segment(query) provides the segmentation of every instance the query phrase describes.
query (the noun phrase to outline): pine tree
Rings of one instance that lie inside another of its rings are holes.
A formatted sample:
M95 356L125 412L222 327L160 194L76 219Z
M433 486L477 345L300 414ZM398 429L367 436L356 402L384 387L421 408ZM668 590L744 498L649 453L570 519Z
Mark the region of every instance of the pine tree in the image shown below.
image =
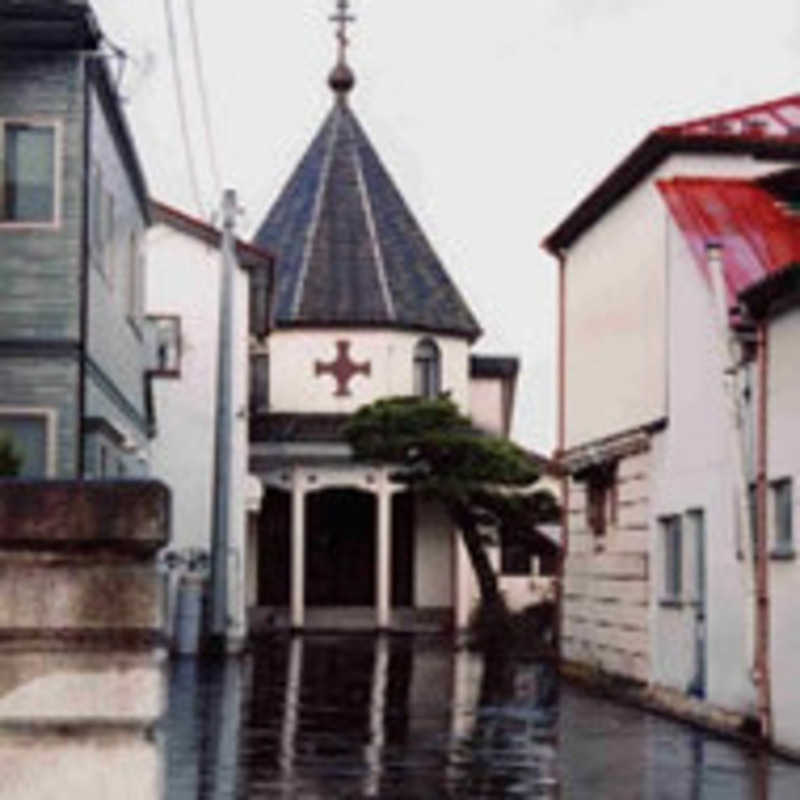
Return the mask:
M487 540L480 529L489 523L505 537L518 539L541 551L552 552L556 546L536 530L537 524L559 520L559 509L550 492L519 493L520 489L530 487L540 476L540 466L529 454L509 440L476 430L447 396L434 399L400 397L380 400L357 411L345 427L345 434L357 460L378 461L398 466L394 479L405 484L415 493L434 498L442 504L460 531L480 588L483 611L487 625L499 645L509 634L509 615L486 550Z

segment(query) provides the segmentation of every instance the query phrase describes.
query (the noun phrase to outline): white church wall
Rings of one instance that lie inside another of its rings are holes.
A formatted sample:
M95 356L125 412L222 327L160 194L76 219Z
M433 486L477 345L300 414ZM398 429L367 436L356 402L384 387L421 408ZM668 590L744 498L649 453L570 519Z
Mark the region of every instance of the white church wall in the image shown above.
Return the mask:
M797 344L800 339L800 309L795 308L773 319L769 327L768 424L768 475L771 482L791 478L793 551L798 551L800 524L800 427L797 415L800 404L800 382L797 371ZM774 734L777 744L800 753L800 688L797 681L797 655L800 651L800 590L800 565L795 557L774 558L770 559L772 697L774 713ZM774 499L770 490L768 510L769 549L777 554Z
M571 447L645 424L666 415L666 284L664 267L667 255L666 221L669 212L656 186L656 180L681 175L749 176L772 171L780 165L740 156L680 155L668 158L589 229L567 251L566 284L566 445Z
M413 354L416 344L423 338L433 338L441 349L441 390L450 392L454 401L465 413L469 407L468 380L468 343L463 339L450 336L435 336L391 330L369 329L276 330L270 337L270 410L275 413L352 413L360 407L382 397L413 394ZM337 341L349 342L348 358L357 365L369 363L369 375L355 374L348 383L349 395L336 397L337 383L331 374L316 375L316 363L329 364L337 359Z
M217 344L220 276L220 250L159 223L148 234L148 271L146 308L149 315L178 315L181 327L181 352L180 375L174 378L160 377L152 382L158 432L151 451L153 473L172 489L172 550L199 548L210 551L211 527ZM234 337L233 403L234 415L229 531L231 554L229 565L229 601L234 624L233 636L242 636L244 629L244 589L245 495L247 484L248 274L238 268L234 274Z
M418 499L416 509L416 516L414 558L414 607L452 607L454 598L453 587L453 570L452 525L444 509L440 505L428 500Z

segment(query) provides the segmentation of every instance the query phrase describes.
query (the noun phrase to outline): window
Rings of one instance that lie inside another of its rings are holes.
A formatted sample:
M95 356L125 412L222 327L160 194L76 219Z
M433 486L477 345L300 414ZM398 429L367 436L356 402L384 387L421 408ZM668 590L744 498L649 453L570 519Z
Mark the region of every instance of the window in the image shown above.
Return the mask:
M154 344L155 348L153 374L171 377L179 377L180 373L182 350L180 323L180 317L172 315L148 316L154 328Z
M8 441L15 458L18 462L17 476L39 478L53 475L55 470L55 453L53 448L55 429L55 411L47 409L0 407L0 440Z
M106 276L109 280L113 279L115 252L115 201L114 196L105 186L102 167L97 163L93 163L91 173L91 182L89 203L91 260L95 268Z
M683 561L681 519L677 516L663 518L661 522L663 543L664 565L664 598L668 600L675 600L680 599L682 592L682 567Z
M430 339L423 339L416 346L414 353L414 395L426 398L434 398L440 394L441 388L440 352L436 343Z
M702 605L705 603L706 589L705 518L704 509L693 509L686 512L687 536L687 547L693 554L694 601Z
M606 535L609 522L615 525L617 514L617 461L609 461L589 467L583 477L586 482L586 519L588 527L595 537L602 537Z
M774 549L777 555L793 553L792 508L792 479L782 479L771 483L774 519Z
M253 353L250 358L250 410L254 413L266 413L269 409L269 355L265 353Z
M249 333L258 338L263 338L269 331L271 320L271 277L270 270L264 266L250 270L249 291L250 298L249 303L250 318L249 323Z
M32 224L53 224L56 220L56 127L52 124L18 121L6 121L0 125L3 184L0 213L0 221L7 223Z
M532 558L527 545L511 536L502 533L500 538L501 550L501 574L515 576L530 576L532 573Z

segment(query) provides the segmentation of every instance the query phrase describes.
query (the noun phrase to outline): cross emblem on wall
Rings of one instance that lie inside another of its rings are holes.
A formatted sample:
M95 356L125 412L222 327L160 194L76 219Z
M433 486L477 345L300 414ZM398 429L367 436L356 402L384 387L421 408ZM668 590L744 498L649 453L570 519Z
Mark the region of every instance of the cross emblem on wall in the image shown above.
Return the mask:
M349 354L350 344L349 340L340 340L336 342L337 356L334 361L326 363L319 361L315 361L315 375L331 374L336 380L337 386L334 396L342 397L351 395L348 385L351 379L357 374L362 374L369 377L371 373L371 365L368 361L360 363L353 362Z

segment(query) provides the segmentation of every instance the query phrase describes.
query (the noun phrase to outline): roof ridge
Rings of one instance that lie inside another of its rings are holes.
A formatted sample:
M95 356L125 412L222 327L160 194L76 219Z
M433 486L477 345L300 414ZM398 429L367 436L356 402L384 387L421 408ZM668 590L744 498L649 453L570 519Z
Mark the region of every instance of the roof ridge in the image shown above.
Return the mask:
M389 320L396 321L396 313L389 286L382 249L378 236L371 202L363 173L363 166L355 139L355 131L351 131L354 139L354 144L352 152L359 190L361 197L374 258L378 280Z
M292 316L296 317L299 312L308 271L320 218L320 213L330 171L335 144L339 127L341 123L341 107L338 103L334 109L330 132L320 178L314 202L311 221L306 234L300 271L291 307Z

